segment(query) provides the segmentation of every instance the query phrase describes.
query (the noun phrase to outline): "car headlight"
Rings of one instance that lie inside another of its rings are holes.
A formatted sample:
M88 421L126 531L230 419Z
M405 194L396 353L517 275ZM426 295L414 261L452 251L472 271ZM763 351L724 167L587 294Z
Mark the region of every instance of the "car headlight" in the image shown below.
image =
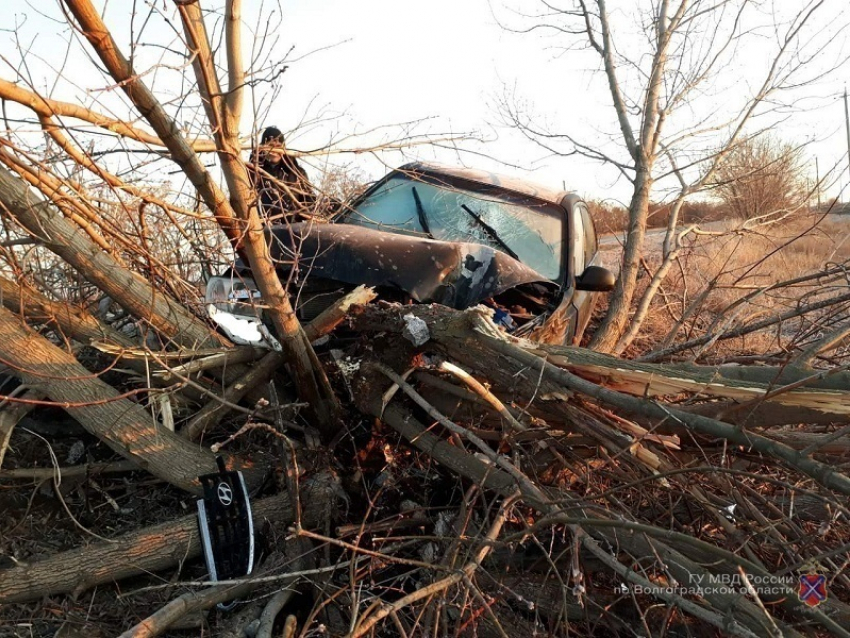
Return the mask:
M233 277L212 277L208 280L205 293L205 300L207 304L213 304L219 310L238 316L253 318L260 318L262 300L260 292L252 279Z
M206 307L211 318L228 336L234 342L241 345L250 345L269 348L280 351L281 347L277 340L264 325L261 318L262 304L261 295L253 280L249 278L223 277L211 277L207 283L205 294Z

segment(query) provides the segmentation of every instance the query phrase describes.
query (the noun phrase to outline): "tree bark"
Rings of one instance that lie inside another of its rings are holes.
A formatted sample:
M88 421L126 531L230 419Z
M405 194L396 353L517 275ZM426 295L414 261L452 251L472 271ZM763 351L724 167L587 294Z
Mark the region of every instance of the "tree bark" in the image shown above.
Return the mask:
M744 401L761 400L807 411L812 410L837 419L846 419L850 414L850 386L836 384L823 372L824 378L819 380L817 372L767 367L760 369L751 367L744 373L725 367L649 364L625 360L580 348L539 344L524 344L523 349L544 356L550 363L571 371L586 379L599 383L604 383L605 387L641 397L670 396L685 392ZM801 385L785 392L780 389L793 384ZM848 376L845 372L837 383L846 382Z
M60 405L89 432L104 441L111 449L162 479L190 492L199 493L198 475L216 471L214 456L165 429L158 426L153 416L80 365L72 355L57 347L21 322L19 317L0 307L0 356L13 369L13 373L32 389L45 394ZM253 482L260 478L259 473L248 473ZM242 468L251 470L252 464L242 464Z
M74 224L67 220L51 205L4 168L0 168L0 201L15 219L47 247L79 271L83 276L117 302L131 314L145 320L156 330L180 344L189 347L227 345L227 341L181 305L153 287L147 280L123 267L93 242Z
M620 269L605 317L587 347L600 352L609 352L613 351L619 339L624 333L631 309L631 305L637 286L637 278L640 268L640 259L642 255L652 186L653 182L651 175L652 165L638 165L634 183L634 191L629 208L629 224Z
M124 334L103 323L84 309L71 304L53 301L37 291L11 281L0 275L0 300L4 306L12 312L27 318L31 322L53 324L66 336L85 344L103 340L125 347L132 347L136 345L131 339Z
M477 309L468 310L460 314L436 305L395 308L362 307L352 320L356 329L382 330L401 334L405 325L402 315L411 312L428 323L431 339L423 348L439 351L461 362L477 374L492 381L503 390L518 396L526 403L533 398L562 398L573 393L586 395L613 409L662 422L672 419L688 430L701 435L724 439L782 462L838 493L850 495L850 479L830 465L809 458L788 446L771 439L720 421L688 413L671 406L662 405L657 402L620 393L593 383L551 363L544 358L518 347L489 320L489 315Z
M276 273L256 207L249 204L253 199L245 165L239 155L241 148L234 136L237 129L221 109L222 93L211 57L200 8L195 4L178 3L185 26L202 97L215 134L217 151L230 191L229 201L203 166L195 152L182 136L179 128L122 54L98 13L89 0L64 0L65 4L77 20L82 31L110 73L162 140L236 248L244 252L275 327L301 397L310 404L309 410L322 433L330 439L338 430L338 403L321 366L294 313L287 294ZM230 88L240 92L244 86ZM238 102L237 98L231 98L231 104Z
M245 163L241 157L238 136L238 109L232 110L227 105L217 74L201 8L198 3L177 3L189 46L193 53L192 62L204 106L217 143L219 159L229 192L229 212L235 216L243 230L236 244L244 253L251 269L252 277L260 291L268 314L276 329L300 396L309 404L307 412L325 438L332 438L338 431L339 405L323 369L305 333L296 317L286 290L278 277L256 204L256 196ZM230 88L229 102L231 107L241 103L240 97L244 87L240 85ZM232 71L238 72L241 65L241 51L232 51L228 59ZM231 23L228 30L228 41L233 42L235 25Z
M189 515L176 520L128 533L109 543L100 543L59 553L44 560L0 571L0 603L5 604L35 600L48 595L67 593L79 593L92 587L134 576L144 575L173 567L200 556L201 552L196 515ZM320 474L314 480L303 484L301 521L303 526L312 527L327 520L334 508L335 495L330 482L319 480ZM281 494L256 501L253 505L255 529L261 529L266 521L277 529L295 520L295 513L287 495Z
M352 307L356 305L364 305L374 300L377 296L373 289L360 285L323 311L310 322L304 326L305 335L312 342L334 330L344 319Z

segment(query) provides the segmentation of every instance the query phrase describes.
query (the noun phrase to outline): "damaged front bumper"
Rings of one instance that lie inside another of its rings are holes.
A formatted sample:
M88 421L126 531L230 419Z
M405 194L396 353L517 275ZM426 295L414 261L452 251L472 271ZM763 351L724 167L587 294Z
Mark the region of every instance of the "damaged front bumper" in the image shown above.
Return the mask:
M307 222L272 228L269 232L270 253L280 275L289 281L294 305L300 321L309 321L356 285L372 286L384 300L404 302L436 303L460 310L483 304L493 309L495 323L507 331L525 335L543 323L560 300L560 287L519 261L489 246L466 242L449 242L392 233L346 224L316 224ZM212 277L207 286L206 298L211 316L233 341L240 344L273 347L276 342L262 321L262 300L245 264L239 261L229 277Z

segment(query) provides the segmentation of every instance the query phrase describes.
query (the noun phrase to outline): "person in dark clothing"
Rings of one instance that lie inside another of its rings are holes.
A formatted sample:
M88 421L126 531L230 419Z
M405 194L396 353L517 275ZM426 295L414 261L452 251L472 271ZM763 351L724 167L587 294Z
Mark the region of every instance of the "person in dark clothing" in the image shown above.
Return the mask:
M259 148L255 152L255 184L261 216L268 222L300 221L310 218L316 202L316 196L305 172L295 157L287 153L283 134L278 128L271 126L263 131Z

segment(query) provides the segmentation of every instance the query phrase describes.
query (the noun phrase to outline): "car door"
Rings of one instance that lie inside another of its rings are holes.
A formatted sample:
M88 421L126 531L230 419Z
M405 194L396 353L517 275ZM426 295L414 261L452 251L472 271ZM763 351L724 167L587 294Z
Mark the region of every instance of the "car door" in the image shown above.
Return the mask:
M570 245L572 251L571 258L571 265L574 278L580 276L589 265L598 265L599 259L596 235L594 225L587 206L583 201L579 201L574 204L570 215L572 235ZM573 335L568 335L568 344L577 345L590 320L596 301L598 297L596 293L580 290L575 290L571 300L576 312L576 328Z

